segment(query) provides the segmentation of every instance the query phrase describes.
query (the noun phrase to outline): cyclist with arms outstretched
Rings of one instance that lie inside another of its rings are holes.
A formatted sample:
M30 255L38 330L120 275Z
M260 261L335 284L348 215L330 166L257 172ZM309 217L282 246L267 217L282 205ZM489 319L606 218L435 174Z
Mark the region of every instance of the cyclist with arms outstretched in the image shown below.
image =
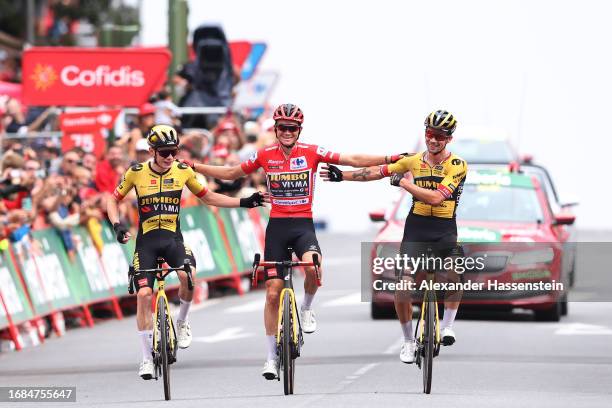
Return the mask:
M177 132L172 126L158 125L152 128L147 137L153 159L134 165L126 171L108 203L108 217L113 226L118 242L125 244L132 237L127 227L120 222L118 211L118 204L132 189L136 189L139 217L139 226L133 263L135 270L157 268L157 257L163 257L172 268L182 267L189 258L193 273L195 273L195 258L183 242L179 217L181 196L184 185L206 204L221 207L243 207L250 208L262 205L264 201L264 196L257 192L247 198L233 198L210 191L197 180L196 175L190 167L175 160L178 150L179 140ZM153 378L154 368L152 361L152 318L150 309L151 305L154 276L146 273L136 273L134 280L137 290L137 324L143 357L138 374L145 380ZM194 291L188 289L187 274L183 271L178 271L180 308L177 320L178 331L177 342L180 349L189 347L192 337L187 317Z
M236 166L230 167L188 163L197 171L211 177L227 180L233 180L251 173L260 168L265 170L272 207L269 223L266 229L264 259L271 261L281 261L287 258L287 248L291 247L299 258L305 262L312 262L312 254L317 254L321 260L321 252L315 232L312 217L312 204L314 196L314 186L317 168L320 162L347 165L355 167L372 166L396 161L403 156L350 155L334 153L320 146L298 142L305 116L300 108L292 104L282 104L274 111L275 131L277 143L259 150L248 160ZM278 377L276 361L277 353L275 334L277 330L279 301L280 293L283 287L282 274L273 269L266 269L266 302L264 312L265 329L268 343L268 352L262 375L267 379L272 380ZM300 308L302 329L306 333L313 333L316 329L317 325L312 304L317 288L317 284L314 267L307 267L304 285L305 293L303 302Z
M457 245L457 237L456 212L467 170L467 164L464 160L448 151L446 147L450 143L457 124L456 118L449 111L437 110L425 118L425 141L427 150L421 153L405 157L393 164L365 168L355 171L342 171L333 165L323 169L320 176L329 181L368 181L391 177L391 184L403 188L413 196L413 204L407 217L399 253L415 258L420 257L424 248L423 243L437 243L432 247L438 249L439 257L461 256L461 250ZM395 295L395 307L403 332L405 341L400 352L401 361L411 364L414 360L415 346L412 325L412 305L410 298L397 291ZM441 329L442 345L453 345L456 337L452 327L461 298L461 291L456 291L447 295ZM458 275L451 269L447 274L448 279L458 281ZM413 182L403 176L406 172L412 174Z

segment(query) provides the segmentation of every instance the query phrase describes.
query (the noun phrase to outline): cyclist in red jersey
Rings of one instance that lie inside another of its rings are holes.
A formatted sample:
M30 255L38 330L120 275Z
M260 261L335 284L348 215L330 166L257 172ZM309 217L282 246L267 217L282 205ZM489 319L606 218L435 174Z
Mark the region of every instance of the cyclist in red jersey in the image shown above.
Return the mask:
M197 163L188 163L198 172L211 177L227 180L233 180L251 173L262 167L266 174L272 208L268 225L266 230L264 260L277 261L288 259L287 247L291 247L299 258L305 262L312 262L312 254L317 254L321 260L321 252L315 232L312 217L312 206L317 168L320 162L358 167L372 166L392 163L400 159L404 155L382 156L355 154L351 155L335 153L316 145L298 143L304 119L301 109L294 104L283 104L276 108L273 117L275 124L275 132L278 143L258 150L247 161L235 166L216 166ZM277 355L275 334L278 322L279 295L283 287L282 274L273 269L267 269L265 273L266 283L266 302L264 312L264 321L268 344L268 355L262 374L268 380L276 379L278 375L276 361ZM301 322L304 333L313 333L316 329L315 313L312 308L312 302L317 290L317 286L314 267L306 268L306 275L304 284L305 294L301 310Z

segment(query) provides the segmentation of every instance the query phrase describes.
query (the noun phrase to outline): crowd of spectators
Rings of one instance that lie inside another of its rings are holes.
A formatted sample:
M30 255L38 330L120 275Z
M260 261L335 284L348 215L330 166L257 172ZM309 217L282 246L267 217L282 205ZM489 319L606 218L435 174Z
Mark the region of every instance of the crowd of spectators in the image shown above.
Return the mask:
M78 147L62 152L61 137L58 133L57 109L33 107L26 108L16 99L0 95L0 240L20 241L33 229L52 227L57 231L70 258L75 259L77 236L70 231L78 224L88 229L97 248L101 250L101 222L106 219L106 204L124 171L133 164L149 160L150 156L146 135L153 124L170 124L176 127L180 135L179 158L221 165L234 165L246 159L258 148L274 141L272 120L246 121L231 112L221 118L213 129L185 129L181 127L181 117L167 92L161 92L141 107L136 115L125 115L125 131L115 135L111 131L105 143L104 155L99 157ZM256 190L265 191L265 176L257 171L248 177L233 181L201 178L212 191L238 197L246 197ZM136 229L137 223L136 199L135 195L123 200L120 210L125 221ZM183 206L199 204L197 199L184 189Z

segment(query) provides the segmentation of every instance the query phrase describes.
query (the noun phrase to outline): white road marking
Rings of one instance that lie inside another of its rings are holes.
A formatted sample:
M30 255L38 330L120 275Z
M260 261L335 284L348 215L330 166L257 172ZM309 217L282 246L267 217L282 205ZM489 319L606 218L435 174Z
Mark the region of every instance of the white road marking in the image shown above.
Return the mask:
M602 325L598 325L579 323L563 323L556 326L558 327L554 334L559 335L612 335L612 329L608 327Z
M380 364L378 363L372 363L362 367L355 372L354 375L359 377L363 375L378 365Z
M303 401L298 404L292 406L295 408L297 408L313 406L313 403L319 401L324 398L331 394L336 394L343 390L342 389L351 384L360 377L381 363L371 363L361 367L350 375L346 376L344 380L340 381L336 387L328 394L324 394L316 395Z
M363 304L366 305L367 303L361 301L361 292L357 292L352 294L328 301L322 304L323 307L328 307L347 306Z
M242 333L243 329L242 327L231 327L222 330L214 335L201 337L194 337L192 341L207 343L217 343L226 341L239 339L254 336L254 333Z

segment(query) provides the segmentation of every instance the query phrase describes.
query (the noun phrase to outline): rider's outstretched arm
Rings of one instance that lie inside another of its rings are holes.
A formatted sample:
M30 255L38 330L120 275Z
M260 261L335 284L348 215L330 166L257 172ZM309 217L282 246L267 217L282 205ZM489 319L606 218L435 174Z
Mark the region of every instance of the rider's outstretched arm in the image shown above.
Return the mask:
M242 177L246 175L242 169L240 165L232 166L222 166L208 165L194 162L191 167L197 172L207 176L223 180L234 180L238 178Z
M264 202L267 202L267 198L261 193L257 192L246 198L239 198L231 197L210 191L207 191L200 199L206 204L218 207L232 208L236 207L251 208L263 205Z
M342 171L342 177L344 181L368 181L379 180L384 177L379 166L372 166L363 168L353 171Z
M402 154L389 155L385 156L379 155L355 154L339 154L338 165L346 165L354 167L367 167L386 164L394 163L404 157L408 156L410 153L400 153Z
M319 174L325 181L366 181L379 180L394 173L403 173L408 171L410 164L417 156L405 153L395 163L378 166L365 167L354 171L342 171L338 168L332 165L324 166Z

